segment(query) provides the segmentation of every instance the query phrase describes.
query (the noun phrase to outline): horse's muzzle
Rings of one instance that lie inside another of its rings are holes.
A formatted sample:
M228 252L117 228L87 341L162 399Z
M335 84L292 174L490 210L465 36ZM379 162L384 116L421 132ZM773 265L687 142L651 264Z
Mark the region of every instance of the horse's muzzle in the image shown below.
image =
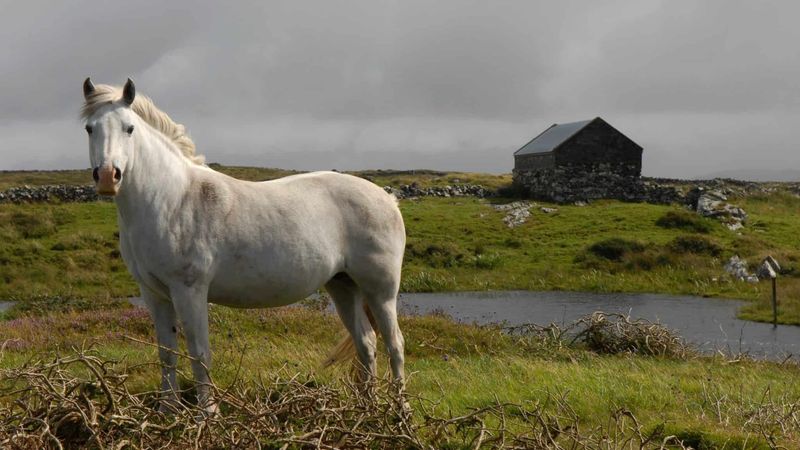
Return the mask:
M105 166L93 168L93 177L96 184L96 190L99 195L114 196L118 193L119 185L122 177L122 173L120 169L111 165L105 165Z

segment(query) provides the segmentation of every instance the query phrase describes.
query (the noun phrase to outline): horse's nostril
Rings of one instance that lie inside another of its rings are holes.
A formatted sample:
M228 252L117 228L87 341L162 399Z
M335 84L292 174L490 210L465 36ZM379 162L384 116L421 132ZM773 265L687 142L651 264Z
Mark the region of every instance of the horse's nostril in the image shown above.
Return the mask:
M116 181L119 181L121 178L121 171L119 168L115 167L113 169L113 176Z
M92 175L95 182L98 182L99 180L99 168L95 167L93 170Z

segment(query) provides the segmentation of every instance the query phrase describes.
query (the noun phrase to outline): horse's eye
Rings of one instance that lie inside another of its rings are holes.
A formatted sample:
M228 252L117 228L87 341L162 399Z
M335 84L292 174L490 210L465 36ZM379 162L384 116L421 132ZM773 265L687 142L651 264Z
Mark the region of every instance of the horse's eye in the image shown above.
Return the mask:
M93 131L91 126L90 125L86 125L85 128L87 132L87 133L91 134L92 132Z
M126 130L126 131L130 136L133 133L134 127L133 125L129 125Z

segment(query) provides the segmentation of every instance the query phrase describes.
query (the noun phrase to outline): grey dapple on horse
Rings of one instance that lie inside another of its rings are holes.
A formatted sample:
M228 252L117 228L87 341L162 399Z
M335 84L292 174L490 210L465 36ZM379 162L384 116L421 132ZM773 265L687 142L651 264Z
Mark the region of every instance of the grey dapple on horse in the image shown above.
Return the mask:
M123 88L94 84L87 77L83 87L85 102L82 111L88 133L91 165L98 193L114 197L117 205L121 253L154 320L162 368L162 389L172 401L176 386L177 325L183 326L201 404L212 412L215 408L208 386L211 355L209 347L208 302L242 308L283 306L300 300L324 286L330 294L341 319L348 330L365 378L375 375L375 333L369 315L386 343L394 379L404 380L404 342L397 320L396 305L405 241L404 224L395 199L374 184L360 178L332 172L302 174L265 182L240 181L205 167L181 124L176 124L147 98L137 94L130 78ZM349 344L342 342L331 360L341 359Z

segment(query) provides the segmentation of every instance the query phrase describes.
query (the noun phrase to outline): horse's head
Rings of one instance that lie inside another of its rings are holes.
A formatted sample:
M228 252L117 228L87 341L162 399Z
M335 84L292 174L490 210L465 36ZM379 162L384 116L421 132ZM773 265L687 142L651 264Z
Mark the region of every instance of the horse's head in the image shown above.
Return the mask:
M129 78L123 89L121 98L111 99L106 89L101 92L100 88L110 88L101 85L96 88L88 77L83 84L83 91L86 102L86 129L89 139L90 158L93 176L98 194L113 196L117 194L127 169L129 169L134 149L134 137L137 115L131 109L135 96L135 85Z

